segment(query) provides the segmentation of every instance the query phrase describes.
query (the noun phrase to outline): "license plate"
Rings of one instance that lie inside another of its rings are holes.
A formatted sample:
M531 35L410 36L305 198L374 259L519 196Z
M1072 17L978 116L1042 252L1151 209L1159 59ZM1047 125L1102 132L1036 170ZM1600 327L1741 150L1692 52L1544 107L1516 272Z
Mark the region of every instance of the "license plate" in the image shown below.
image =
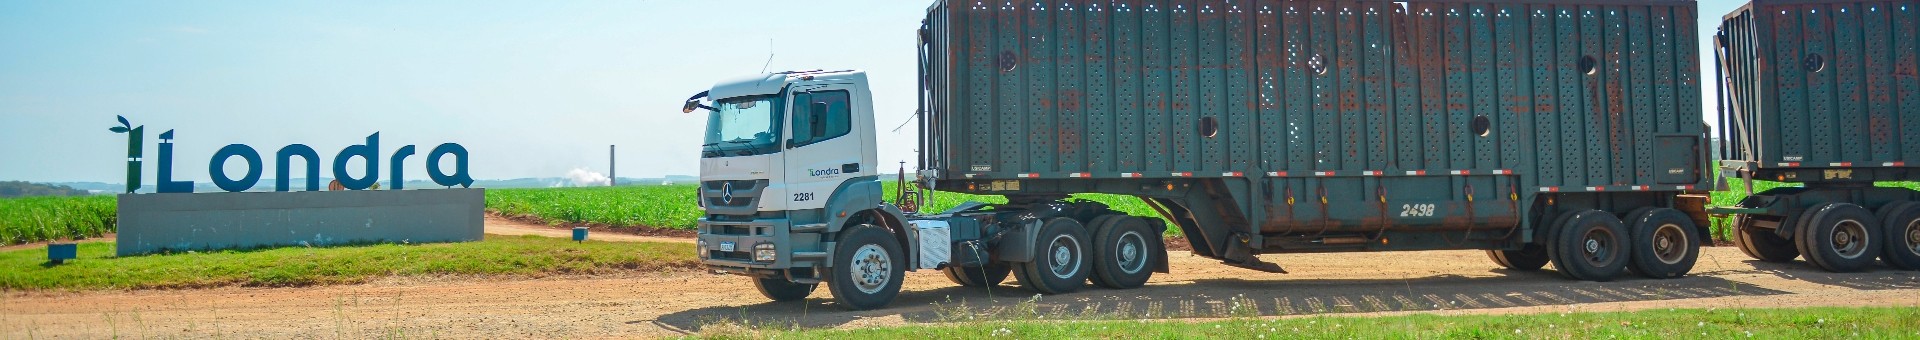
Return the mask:
M720 251L727 252L731 252L735 251L736 246L736 242L720 242Z

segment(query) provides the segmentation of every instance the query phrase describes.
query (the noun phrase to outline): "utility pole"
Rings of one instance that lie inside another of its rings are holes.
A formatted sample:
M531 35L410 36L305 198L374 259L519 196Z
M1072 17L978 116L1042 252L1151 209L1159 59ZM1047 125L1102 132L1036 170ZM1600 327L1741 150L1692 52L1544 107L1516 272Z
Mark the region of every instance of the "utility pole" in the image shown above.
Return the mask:
M609 186L617 186L617 174L615 171L615 145L609 145Z

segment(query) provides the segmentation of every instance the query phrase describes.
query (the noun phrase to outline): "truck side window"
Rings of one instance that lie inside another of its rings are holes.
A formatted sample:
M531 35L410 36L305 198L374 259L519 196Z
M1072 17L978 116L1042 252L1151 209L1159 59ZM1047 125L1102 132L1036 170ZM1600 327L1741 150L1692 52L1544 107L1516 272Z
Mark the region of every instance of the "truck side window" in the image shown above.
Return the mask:
M843 136L849 133L851 128L850 113L849 92L844 90L834 90L802 93L795 96L793 109L792 142L789 147L799 147ZM825 107L824 112L815 112L815 107Z

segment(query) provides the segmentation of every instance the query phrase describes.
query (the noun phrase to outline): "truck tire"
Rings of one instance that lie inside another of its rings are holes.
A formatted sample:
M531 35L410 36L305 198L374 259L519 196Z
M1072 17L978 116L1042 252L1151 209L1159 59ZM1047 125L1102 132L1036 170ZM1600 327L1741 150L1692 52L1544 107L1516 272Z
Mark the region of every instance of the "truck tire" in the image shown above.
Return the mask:
M1686 275L1697 262L1701 240L1698 230L1690 217L1678 210L1666 208L1649 209L1629 219L1632 236L1631 257L1630 265L1634 272L1646 277L1659 279L1676 278Z
M1508 269L1518 271L1536 271L1542 268L1550 261L1544 247L1536 244L1529 244L1518 250L1487 250L1488 255L1497 264Z
M1907 270L1920 270L1920 203L1908 202L1895 202L1888 211L1881 227L1883 231L1883 252L1880 259L1888 265L1895 268Z
M827 282L836 302L850 310L864 310L882 307L890 303L899 294L904 276L904 266L908 265L899 244L887 230L872 225L862 224L842 231L837 243Z
M1087 251L1090 246L1086 230L1080 223L1070 218L1054 218L1043 224L1036 237L1035 254L1033 261L1018 264L1013 268L1016 276L1024 286L1044 294L1059 294L1075 292L1084 285L1091 270Z
M1137 217L1123 216L1104 220L1106 225L1098 226L1094 234L1092 251L1093 267L1092 280L1096 285L1113 289L1129 289L1143 286L1153 274L1151 266L1164 251L1158 247L1161 243L1152 239L1160 235L1151 231L1146 221Z
M1608 213L1597 210L1586 210L1578 213L1550 231L1548 250L1550 260L1562 275L1574 279L1601 282L1611 281L1626 269L1632 245L1628 231L1619 219Z
M978 287L995 286L1005 281L1010 272L1008 265L1000 262L996 262L980 267L948 267L942 270L949 279L959 285L969 287Z
M1863 207L1849 203L1825 203L1815 207L1810 218L1796 230L1796 243L1810 262L1823 269L1833 272L1852 272L1862 270L1872 262L1883 249L1878 240L1881 236L1879 225L1881 221L1874 219L1874 214Z
M756 288L761 294L771 300L781 302L801 300L809 296L816 288L818 284L802 284L794 283L784 278L774 277L776 278L756 278L753 280Z
M1732 234L1736 246L1750 257L1761 261L1778 263L1791 261L1801 254L1793 242L1781 237L1772 229L1754 227L1749 224L1749 217L1743 213L1734 216L1731 222L1735 230Z

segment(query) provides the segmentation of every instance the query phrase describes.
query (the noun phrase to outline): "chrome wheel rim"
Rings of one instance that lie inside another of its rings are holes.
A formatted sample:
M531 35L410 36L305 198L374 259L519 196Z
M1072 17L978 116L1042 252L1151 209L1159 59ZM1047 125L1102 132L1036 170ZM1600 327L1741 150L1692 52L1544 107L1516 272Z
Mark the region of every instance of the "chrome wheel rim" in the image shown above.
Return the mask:
M1656 228L1653 237L1651 248L1657 259L1666 264L1677 264L1684 259L1689 250L1686 245L1689 241L1684 231L1680 226L1673 224L1664 224Z
M1830 234L1830 246L1839 256L1849 259L1859 258L1868 252L1869 241L1865 226L1857 220L1844 220L1835 224Z
M1077 274L1081 267L1082 258L1078 240L1071 235L1058 235L1049 242L1048 253L1051 258L1048 264L1050 273L1057 278L1069 278Z
M1119 249L1115 252L1116 256L1116 261L1123 272L1131 274L1138 273L1143 270L1147 261L1146 248L1144 237L1137 232L1130 231L1123 234L1119 237Z
M858 290L864 293L871 294L877 293L885 287L891 278L891 259L885 250L877 245L869 244L862 246L855 251L851 264L851 268L848 272L852 281Z
M1905 248L1910 252L1916 255L1920 255L1920 219L1909 221L1904 230Z

